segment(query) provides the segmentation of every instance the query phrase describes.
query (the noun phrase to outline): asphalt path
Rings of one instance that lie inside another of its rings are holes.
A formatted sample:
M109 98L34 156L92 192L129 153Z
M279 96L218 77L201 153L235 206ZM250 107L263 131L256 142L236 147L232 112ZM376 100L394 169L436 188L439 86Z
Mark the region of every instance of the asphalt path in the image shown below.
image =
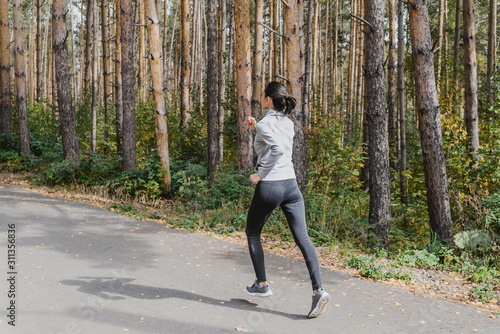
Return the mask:
M307 319L311 298L311 288L305 263L266 253L266 264L274 295L267 298L257 298L246 295L245 286L253 282L254 274L246 248L214 238L167 227L152 221L142 221L78 202L53 198L28 190L0 185L0 244L1 300L0 333L66 333L70 334L105 333L369 333L500 333L500 321L473 309L436 299L426 298L325 268L321 269L325 289L333 296L325 313L316 319Z

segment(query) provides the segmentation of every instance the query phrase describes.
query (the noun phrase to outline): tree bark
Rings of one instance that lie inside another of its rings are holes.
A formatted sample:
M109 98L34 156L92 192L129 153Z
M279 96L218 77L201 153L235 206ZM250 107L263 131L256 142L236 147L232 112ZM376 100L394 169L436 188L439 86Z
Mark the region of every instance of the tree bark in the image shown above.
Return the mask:
M425 179L430 226L433 232L437 234L442 242L452 243L453 234L449 200L449 195L444 153L442 141L441 123L434 71L434 59L430 31L427 0L416 0L409 6L409 22L415 83L416 107L418 114Z
M24 56L24 40L22 4L22 0L13 0L13 7L14 32L15 44L15 72L17 91L18 122L19 128L20 150L23 155L31 155L30 146L27 111L26 92L26 80Z
M135 109L134 78L134 52L135 30L133 25L135 18L135 13L133 5L136 2L132 0L121 0L120 6L120 20L122 55L121 64L122 84L123 123L123 169L126 171L136 168L136 150L135 127Z
M146 66L147 68L146 53L146 44L145 37L146 39L145 16L145 11L144 4L145 0L137 0L139 4L139 56L138 54L139 61L139 72L137 77L138 79L139 99L142 103L146 101L146 88L147 86L146 81L148 76Z
M286 56L286 67L285 77L288 79L287 86L289 94L295 98L297 103L297 107L292 113L292 119L295 125L295 133L292 159L294 166L298 184L303 187L307 185L308 181L307 158L307 139L305 131L306 117L302 100L302 91L304 68L304 51L300 39L303 35L302 20L300 15L303 11L303 2L300 0L289 0L288 5L284 5L284 31L285 37L284 45Z
M372 27L366 27L367 58L365 71L367 91L367 115L369 126L368 134L369 138L369 148L368 152L370 163L370 197L369 222L377 239L377 246L387 249L390 248L390 228L391 209L389 161L389 149L387 131L386 96L385 89L384 54L384 0L366 0L366 19Z
M438 97L439 98L440 91L441 85L441 76L442 58L443 50L442 52L443 44L444 21L445 13L445 3L449 0L439 0L439 5L438 28L438 32L437 55L436 78L436 85Z
M190 70L191 64L189 42L189 0L181 0L180 30L181 34L181 78L180 82L181 94L181 130L182 130L188 127L190 115L189 116L190 102L189 94L190 86Z
M398 103L399 131L399 155L400 159L399 164L399 170L401 201L402 204L408 205L408 192L406 172L406 130L404 96L404 91L405 87L404 82L404 46L405 48L404 36L405 32L404 27L405 20L403 12L403 0L398 0L398 56L397 89L398 93L397 98Z
M43 47L42 46L42 0L38 0L36 5L37 9L37 24L36 31L37 29L36 38L36 58L37 62L36 71L36 80L37 90L36 88L37 94L37 99L42 99L42 84L43 86L42 80L43 64L42 51Z
M92 46L93 48L92 41L92 15L93 17L92 6L93 0L87 0L86 17L86 36L85 53L84 76L85 77L84 82L85 80L84 90L88 90L91 84L92 74L91 70L92 58Z
M218 113L218 78L217 59L218 54L217 31L218 26L217 15L217 6L218 0L208 0L207 3L207 40L207 73L206 78L207 82L206 86L207 92L207 116L208 162L208 178L211 184L214 184L216 168L218 161L218 135L217 131Z
M257 23L263 23L264 1L262 0L255 0L255 26L254 45L253 56L252 79L253 88L252 105L252 116L257 119L260 113L260 98L263 90L262 73L263 51L262 47L263 41L263 26Z
M238 165L238 170L251 170L253 163L253 147L251 130L245 122L246 118L251 115L251 105L252 91L251 80L250 31L249 0L242 0L234 3L235 37L235 59L236 71L235 76L236 80L237 112Z
M93 48L92 75L92 118L91 141L91 154L95 154L97 147L97 115L99 100L99 86L98 65L99 61L98 54L98 38L99 16L99 10L97 4L97 0L93 0L92 3L93 19L92 26L93 30L92 35L93 42L92 43Z
M8 1L0 1L0 113L2 122L1 127L1 132L7 135L11 135L11 100L10 77L10 52L9 29Z
M308 6L307 23L307 30L305 52L305 66L304 81L302 93L302 98L306 123L306 127L309 127L311 115L310 101L311 81L311 72L312 68L311 64L312 52L312 46L313 24L313 14L315 10L317 4L315 0L309 0Z
M226 0L219 0L219 18L218 16L219 24L219 36L218 40L219 46L218 69L220 73L218 90L220 98L219 97L218 116L219 130L218 147L219 151L218 155L219 159L219 162L223 162L224 152L224 137L223 133L224 125L225 111L223 107L223 103L225 100L226 63L224 59L225 54L226 50L226 24L227 20L226 5Z
M396 104L395 86L396 82L395 74L396 60L395 54L396 38L396 15L395 0L389 0L389 43L388 66L388 91L387 98L388 120L390 159L391 176L396 170L396 155L397 133L396 112L395 108Z
M105 126L104 131L104 137L107 138L108 134L107 126L109 122L108 115L111 94L111 80L110 57L109 34L109 24L107 20L108 11L109 5L108 0L101 0L101 17L102 37L103 59L102 66L104 93L103 101L104 103L104 122Z
M71 82L68 63L68 51L66 43L68 34L66 24L67 4L67 0L54 0L52 8L52 25L53 47L53 56L55 64L58 106L64 157L76 165L80 165L79 149L79 145L76 132L75 123L75 114L72 106L71 87Z
M454 64L453 68L454 76L454 88L455 92L454 96L455 106L456 110L460 104L459 99L460 94L459 75L459 49L461 36L460 33L460 0L456 0L455 17L455 21L454 44Z
M496 72L496 67L497 49L496 40L497 18L497 0L490 0L489 14L488 33L487 65L487 77L486 90L488 101L491 105L495 100L495 95L493 91L493 83L495 78Z
M158 152L162 164L163 174L163 184L168 191L170 191L171 185L171 179L169 159L168 133L167 120L165 106L165 101L163 91L163 87L162 48L160 30L160 24L156 10L156 5L154 0L145 0L144 4L145 10L145 14L147 18L147 28L149 44L149 55L154 102L156 127L157 147Z
M464 112L466 129L468 138L468 149L472 157L476 159L476 153L479 147L478 112L478 98L477 69L475 29L475 19L474 0L463 0L464 42L464 54L465 84L465 108Z
M115 76L115 93L116 91L115 100L115 108L116 118L115 122L116 128L116 138L117 154L122 155L123 151L122 147L123 137L123 133L122 129L123 125L123 104L122 81L122 75L121 70L122 66L121 37L121 0L116 0L116 4L115 13L116 17L115 22L116 27L115 36L116 43Z

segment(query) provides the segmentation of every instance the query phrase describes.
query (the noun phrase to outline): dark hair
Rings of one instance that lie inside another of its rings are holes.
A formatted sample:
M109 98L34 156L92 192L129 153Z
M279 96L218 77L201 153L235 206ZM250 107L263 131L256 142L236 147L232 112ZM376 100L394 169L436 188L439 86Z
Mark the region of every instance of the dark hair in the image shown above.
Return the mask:
M274 81L268 83L264 91L266 97L271 97L272 99L275 110L282 112L286 115L290 114L296 106L296 100L294 97L290 96L284 84Z

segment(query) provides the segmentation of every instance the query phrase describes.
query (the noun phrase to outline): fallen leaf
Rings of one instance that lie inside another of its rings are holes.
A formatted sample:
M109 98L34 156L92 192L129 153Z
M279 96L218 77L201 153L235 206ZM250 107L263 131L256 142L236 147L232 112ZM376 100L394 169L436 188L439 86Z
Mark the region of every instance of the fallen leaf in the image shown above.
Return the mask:
M248 329L237 327L235 329L240 332L247 333L248 331Z

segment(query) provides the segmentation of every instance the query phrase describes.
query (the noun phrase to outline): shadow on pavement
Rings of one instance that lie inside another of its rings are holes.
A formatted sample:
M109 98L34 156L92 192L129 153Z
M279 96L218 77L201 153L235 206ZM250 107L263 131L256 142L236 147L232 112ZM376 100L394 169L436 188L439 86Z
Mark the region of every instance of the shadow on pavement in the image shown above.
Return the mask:
M127 297L141 299L165 299L169 298L176 299L182 299L220 307L228 307L240 310L244 310L282 316L294 320L304 320L307 316L300 314L292 314L260 307L256 304L244 299L233 298L228 301L172 288L156 287L134 284L129 283L136 280L131 278L95 277L80 277L80 280L63 280L59 283L70 286L79 286L77 291L88 294L94 295L100 298L108 300L123 300Z

